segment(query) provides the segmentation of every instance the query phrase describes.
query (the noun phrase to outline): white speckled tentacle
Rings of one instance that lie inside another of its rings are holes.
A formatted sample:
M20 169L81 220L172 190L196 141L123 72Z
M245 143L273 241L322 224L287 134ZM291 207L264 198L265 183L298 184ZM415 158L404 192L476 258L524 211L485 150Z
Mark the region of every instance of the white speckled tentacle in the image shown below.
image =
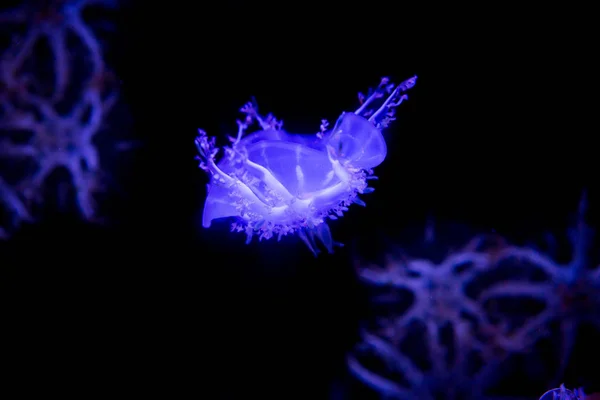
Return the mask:
M264 167L249 160L246 160L245 163L246 166L258 172L262 175L262 181L266 184L268 188L272 190L279 195L283 199L288 202L293 201L294 198L285 187L285 186L276 179L271 173L271 172Z
M213 178L219 183L231 188L239 193L239 195L249 202L249 207L255 212L262 215L283 216L288 206L270 207L258 198L254 192L243 182L239 179L230 176L224 172L216 165L212 159L208 159L207 162L213 174Z

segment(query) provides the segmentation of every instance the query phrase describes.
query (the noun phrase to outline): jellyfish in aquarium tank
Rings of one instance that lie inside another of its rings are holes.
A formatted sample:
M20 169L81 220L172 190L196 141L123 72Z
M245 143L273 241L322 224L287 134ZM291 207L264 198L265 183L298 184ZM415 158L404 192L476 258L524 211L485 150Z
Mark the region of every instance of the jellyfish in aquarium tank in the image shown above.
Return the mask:
M405 92L415 85L417 77L415 76L396 86L386 78L366 96L359 94L361 105L355 112L343 112L331 130L323 119L320 132L313 134L291 134L282 129L282 122L271 115L264 117L260 115L254 102L247 103L240 111L245 115L244 121L238 121L237 137L230 137L231 145L223 148L223 154L218 162L216 158L219 151L215 138L200 130L195 142L199 152L200 167L211 176L202 218L203 227L208 228L215 219L232 219L232 231L246 232L248 244L255 235L261 240L296 233L316 256L321 245L331 254L335 245L342 245L333 241L327 220L341 217L351 204L366 205L359 195L374 192L367 182L375 178L373 169L384 161L387 153L386 143L382 132L394 119L395 108L408 98ZM245 136L252 124L257 124L259 129Z

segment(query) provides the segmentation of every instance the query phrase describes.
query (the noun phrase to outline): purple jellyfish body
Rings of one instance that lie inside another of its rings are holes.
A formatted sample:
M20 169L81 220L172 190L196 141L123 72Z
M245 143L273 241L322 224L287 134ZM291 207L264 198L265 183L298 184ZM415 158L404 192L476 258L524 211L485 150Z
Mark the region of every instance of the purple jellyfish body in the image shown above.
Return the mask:
M382 163L387 153L386 143L381 131L394 119L394 110L407 96L403 93L415 85L416 76L397 86L390 84L387 78L366 98L359 94L362 104L356 111L342 113L332 130L327 130L328 123L322 120L321 131L315 135L286 133L282 128L282 123L270 115L265 118L259 115L253 102L246 104L240 111L247 115L244 121L238 121L239 130L236 138L230 138L232 145L224 148L224 155L218 162L214 159L220 149L215 146L215 140L200 129L196 142L199 152L200 167L211 175L202 221L203 227L208 228L213 220L233 217L232 231L246 232L248 244L255 234L262 240L297 233L315 255L319 253L318 241L332 254L334 244L326 219L340 218L352 203L366 205L357 195L373 192L366 181L376 178L372 169ZM258 123L260 130L244 136L245 132L254 121Z

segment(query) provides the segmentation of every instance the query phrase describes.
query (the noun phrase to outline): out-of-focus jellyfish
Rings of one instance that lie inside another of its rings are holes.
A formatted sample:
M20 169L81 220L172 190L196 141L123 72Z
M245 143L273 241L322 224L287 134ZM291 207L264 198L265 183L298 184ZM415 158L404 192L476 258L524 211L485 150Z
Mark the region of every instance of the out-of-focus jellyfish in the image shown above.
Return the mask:
M20 222L35 219L32 209L43 201L44 187L57 170L67 170L75 195L75 202L81 217L88 221L97 219L96 195L104 190L106 170L102 168L97 139L118 99L118 81L104 60L105 42L99 32L108 33L115 28L111 23L98 25L95 11L98 7L112 9L119 4L113 0L68 0L41 2L23 1L21 6L0 13L0 33L11 36L7 48L0 48L0 192L0 217L8 222L4 230L0 230L6 238L18 227ZM127 150L127 144L117 143L114 150Z

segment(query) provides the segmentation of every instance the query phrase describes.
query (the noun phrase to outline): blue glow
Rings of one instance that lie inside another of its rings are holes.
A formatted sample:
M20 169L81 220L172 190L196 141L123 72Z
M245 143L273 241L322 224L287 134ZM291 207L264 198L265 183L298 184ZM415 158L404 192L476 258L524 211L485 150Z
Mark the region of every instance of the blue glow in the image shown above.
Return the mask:
M362 105L354 113L342 113L332 130L327 131L328 123L322 120L321 131L313 135L288 133L282 129L282 123L273 116L261 117L254 103L247 103L241 110L246 116L244 121L238 121L238 136L231 139L232 145L223 149L225 154L218 162L215 158L220 149L215 145L216 141L201 130L196 140L201 168L209 173L211 178L202 219L204 228L210 227L213 220L233 217L232 231L246 232L248 244L255 234L261 240L297 233L315 255L319 254L319 242L331 253L335 244L325 220L341 217L351 204L366 205L357 195L374 191L368 185L368 180L374 178L372 169L382 163L388 151L381 131L394 119L394 109L407 98L404 92L416 84L416 76L397 86L391 84L385 77L366 99L361 95ZM255 122L260 126L260 130L245 136L246 130Z

